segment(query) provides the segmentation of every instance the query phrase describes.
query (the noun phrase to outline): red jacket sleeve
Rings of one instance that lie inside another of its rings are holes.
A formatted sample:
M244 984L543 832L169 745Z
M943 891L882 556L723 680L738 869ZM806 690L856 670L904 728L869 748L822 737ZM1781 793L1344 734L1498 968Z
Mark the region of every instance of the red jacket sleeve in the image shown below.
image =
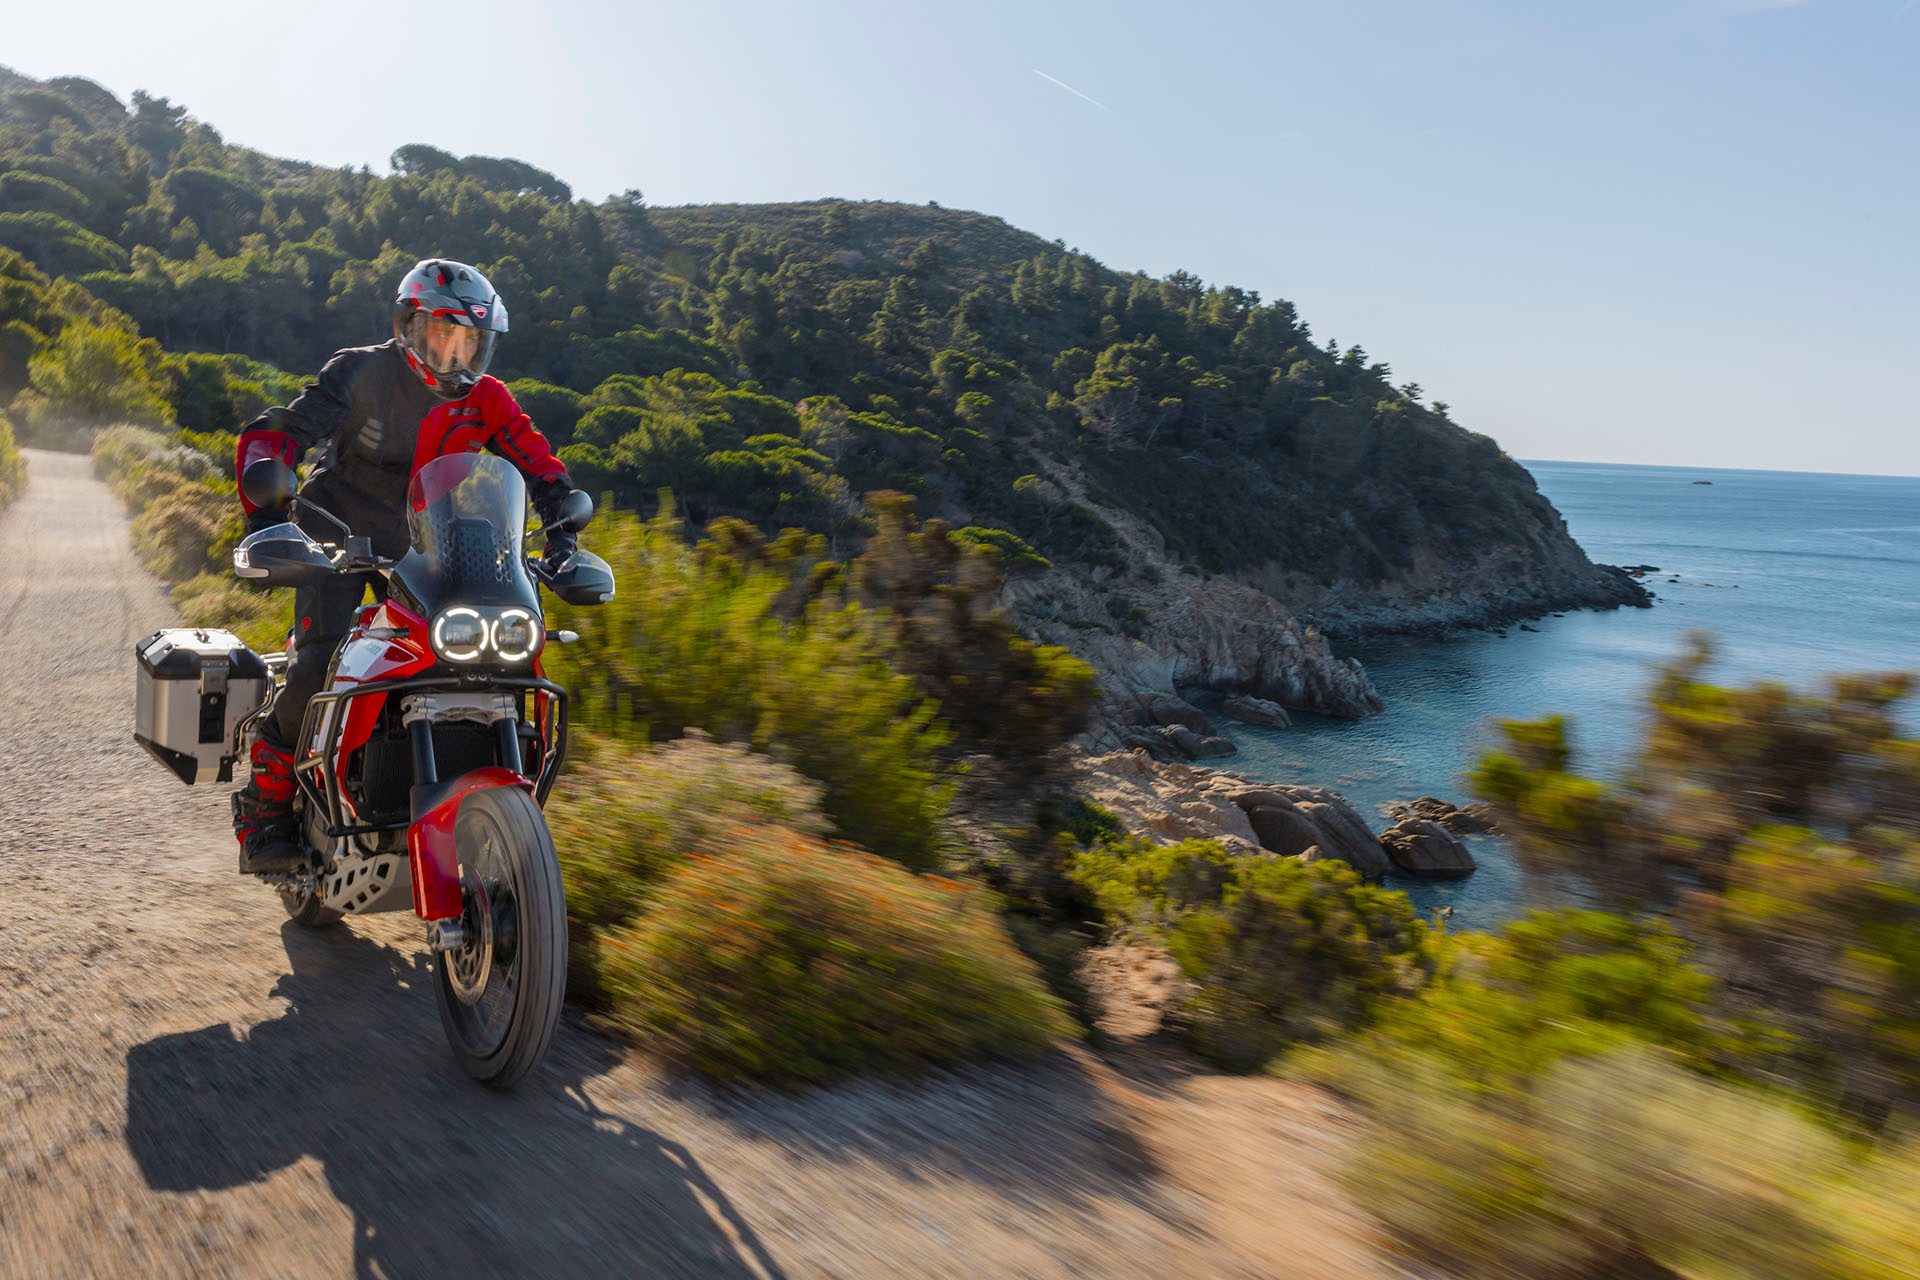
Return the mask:
M486 377L480 380L471 394L481 411L482 421L489 433L488 446L520 468L537 490L557 482L572 487L564 465L555 454L547 438L535 427L504 384L496 378Z

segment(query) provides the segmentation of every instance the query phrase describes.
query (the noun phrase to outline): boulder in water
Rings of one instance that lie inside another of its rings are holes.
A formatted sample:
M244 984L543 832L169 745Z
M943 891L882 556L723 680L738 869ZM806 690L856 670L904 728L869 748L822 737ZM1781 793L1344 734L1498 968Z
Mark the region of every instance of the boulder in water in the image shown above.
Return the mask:
M1379 844L1397 869L1407 874L1429 878L1460 878L1472 873L1478 867L1470 852L1461 841L1437 823L1417 818L1406 818L1381 833Z

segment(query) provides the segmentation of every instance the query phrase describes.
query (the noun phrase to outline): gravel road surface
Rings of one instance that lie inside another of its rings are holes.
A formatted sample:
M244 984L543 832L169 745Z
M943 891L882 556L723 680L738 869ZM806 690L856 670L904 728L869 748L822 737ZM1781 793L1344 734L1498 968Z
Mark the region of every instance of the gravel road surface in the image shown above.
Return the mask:
M418 921L393 914L310 933L287 923L274 894L237 874L223 786L184 787L132 744L133 641L173 621L163 590L131 558L125 516L80 456L30 451L27 493L0 518L0 1194L0 1276L292 1276L1355 1276L1383 1274L1364 1228L1327 1176L1345 1127L1324 1098L1274 1082L1197 1074L1167 1055L1062 1053L1040 1065L983 1069L907 1084L869 1083L797 1096L723 1093L659 1073L647 1060L567 1020L547 1065L514 1093L498 1096L469 1083L443 1045Z

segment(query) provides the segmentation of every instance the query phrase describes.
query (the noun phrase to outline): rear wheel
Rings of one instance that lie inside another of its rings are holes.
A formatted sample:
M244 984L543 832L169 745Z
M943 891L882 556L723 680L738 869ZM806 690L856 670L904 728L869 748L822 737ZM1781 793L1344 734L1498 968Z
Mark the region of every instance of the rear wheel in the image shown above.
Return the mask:
M557 1025L564 995L567 921L556 851L541 812L529 794L515 787L494 787L472 793L463 800L454 827L462 881L464 944L436 953L436 996L448 1041L470 1075L488 1085L503 1088L514 1084L541 1062Z

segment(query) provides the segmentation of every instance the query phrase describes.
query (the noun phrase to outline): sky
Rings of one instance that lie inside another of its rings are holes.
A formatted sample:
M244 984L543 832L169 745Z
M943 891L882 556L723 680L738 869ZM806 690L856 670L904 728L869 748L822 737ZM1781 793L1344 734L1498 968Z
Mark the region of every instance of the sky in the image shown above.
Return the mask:
M1389 0L1330 3L730 3L360 4L310 6L82 1L11 12L0 62L30 76L85 75L126 98L137 87L182 104L233 142L291 158L384 171L395 146L421 141L455 152L514 156L555 172L586 199L638 187L652 205L868 197L982 210L1123 270L1190 273L1293 301L1317 338L1363 348L1517 457L1920 475L1920 27L1920 0Z

